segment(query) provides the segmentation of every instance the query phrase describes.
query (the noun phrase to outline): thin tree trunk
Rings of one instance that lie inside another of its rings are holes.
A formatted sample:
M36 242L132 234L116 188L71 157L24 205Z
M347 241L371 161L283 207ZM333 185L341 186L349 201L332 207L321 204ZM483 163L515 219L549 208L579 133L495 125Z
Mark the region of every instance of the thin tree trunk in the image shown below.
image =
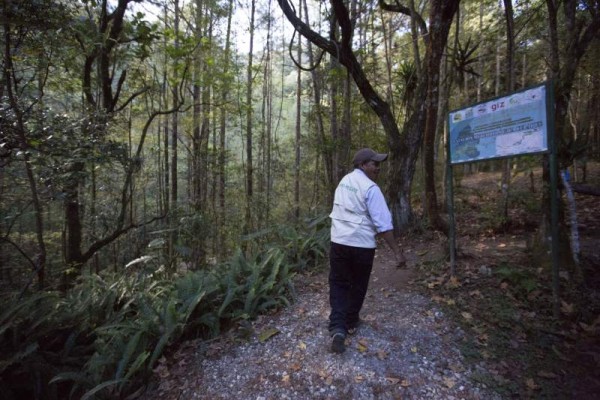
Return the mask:
M511 0L504 0L504 11L506 23L507 52L506 63L506 88L508 94L514 92L515 80L514 56L515 52L514 46L515 42L514 31L514 18L512 4ZM502 216L504 223L508 223L508 209L510 188L511 172L511 158L506 158L503 162L503 167L502 180L501 184L503 197Z
M205 37L203 30L204 4L203 0L195 0L195 14L194 37L198 45L194 53L193 67L194 71L193 88L192 142L191 149L191 206L196 219L201 217L206 211L206 193L208 169L205 161L206 157L205 145L207 110L209 102L206 101L206 94L210 90L204 82L207 73L204 59L206 55L204 51L205 46L201 45L202 41ZM206 240L206 235L196 235L190 244L192 251L192 262L199 266L204 264Z
M255 12L256 0L251 0L250 31L250 36L247 71L246 104L246 203L245 218L244 233L250 233L253 229L253 215L252 211L253 201L253 156L252 152L253 140L253 128L252 120L253 116L252 103L253 77L252 78L253 60L253 56Z
M267 38L266 49L267 51L265 84L266 90L265 102L266 110L266 155L265 166L266 200L266 213L265 222L266 226L270 226L271 212L271 206L273 189L272 184L272 143L273 103L273 87L272 80L273 76L272 59L272 30L271 19L269 19L267 30ZM272 2L269 0L268 6L269 14L271 14L272 8Z
M168 116L160 116L163 120L163 139L164 141L163 148L164 170L163 168L164 178L164 212L166 216L165 224L165 228L169 229L172 218L171 215L171 201L170 192L171 188L170 181L170 163L169 159L170 155L169 144L170 133L169 126L169 120ZM161 99L161 106L168 104L168 66L168 60L166 51L167 47L167 39L165 35L163 44L165 57L164 60L164 68L162 80ZM173 248L172 235L167 235L167 246L166 253L170 258ZM168 13L167 5L165 2L164 11L164 20L167 21Z
M219 150L218 154L219 162L219 187L218 185L219 208L218 217L219 223L217 224L219 235L218 255L219 261L223 260L225 256L225 228L226 206L225 198L226 176L225 172L226 156L226 134L227 106L229 95L230 79L226 77L221 94L222 104L219 111L220 115ZM229 66L231 39L231 27L233 11L233 0L229 0L228 7L227 22L227 26L223 66L223 76L227 77L229 70Z
M323 114L321 103L322 92L321 79L321 75L315 63L313 52L312 42L308 40L308 56L313 87L313 93L315 112L314 110L318 143L320 152L323 159L323 163L325 167L325 173L326 191L327 199L326 204L332 204L335 187L336 182L334 178L332 153L330 147L326 145L326 141L324 129ZM307 0L302 0L306 23L309 24L309 18L307 4Z
M416 72L417 78L420 78L422 74L421 61L419 46L419 37L417 24L416 13L417 13L415 7L414 0L410 0L410 7L411 35L412 39L413 55Z
M302 88L301 69L297 67L296 96L296 115L295 138L295 151L294 174L294 214L295 222L298 223L300 216L300 158L301 124L301 106ZM302 63L302 36L298 34L298 44L296 57L297 57L298 62ZM299 9L299 18L302 19L302 6Z
M330 115L330 130L333 146L334 174L334 181L336 185L339 182L346 172L345 161L340 150L340 144L341 140L340 135L340 130L338 120L338 103L339 81L335 72L340 66L339 61L335 56L330 57L329 72L331 79L329 79ZM338 28L336 19L332 16L330 20L330 37L333 42L337 39L337 30Z
M201 95L201 84L203 68L202 57L202 52L203 46L198 45L194 53L194 71L192 95L193 106L192 123L191 186L191 201L194 212L201 213L202 209L202 188L201 184L204 171L201 165L201 154L202 150L201 135L201 120L202 116ZM195 0L195 17L194 36L196 43L200 44L203 36L202 31L203 0Z
M178 204L178 126L178 112L172 113L171 142L171 205L170 205L172 212L177 212ZM175 49L179 49L179 21L180 17L179 0L174 0L174 45ZM173 107L176 108L179 103L178 85L174 85L171 94ZM174 246L178 239L177 229L171 229L171 242ZM173 68L174 80L177 81L178 77L177 68ZM173 252L170 255L170 261L172 260Z
M29 152L29 147L26 132L27 128L23 118L23 112L17 98L18 92L17 86L18 82L14 77L13 55L11 52L12 41L11 28L8 20L4 20L4 50L3 75L6 93L13 113L14 113L16 128L18 135L19 145L23 152L24 164L32 200L36 229L36 235L38 250L35 263L35 273L37 276L39 289L43 288L45 284L46 260L46 247L43 234L44 233L43 209L39 197L38 190ZM5 15L11 15L7 10L11 5L11 1L6 1L4 8Z

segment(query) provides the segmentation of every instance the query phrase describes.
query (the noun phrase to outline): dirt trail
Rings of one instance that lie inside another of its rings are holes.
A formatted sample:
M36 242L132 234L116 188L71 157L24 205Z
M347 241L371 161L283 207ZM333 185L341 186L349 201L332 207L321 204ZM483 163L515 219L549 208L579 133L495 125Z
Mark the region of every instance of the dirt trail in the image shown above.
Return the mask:
M293 305L272 315L261 316L250 324L209 343L200 341L188 342L155 372L161 377L158 388L144 397L148 399L422 399L492 399L501 397L472 380L473 366L466 365L459 350L465 336L432 301L411 288L412 267L417 260L441 250L423 242L420 249L405 249L409 264L408 269L398 270L393 267L385 247L377 252L369 293L361 316L365 322L355 336L349 337L346 352L340 356L329 352L330 340L327 332L328 302L328 288L325 270L317 275L297 277L297 299Z

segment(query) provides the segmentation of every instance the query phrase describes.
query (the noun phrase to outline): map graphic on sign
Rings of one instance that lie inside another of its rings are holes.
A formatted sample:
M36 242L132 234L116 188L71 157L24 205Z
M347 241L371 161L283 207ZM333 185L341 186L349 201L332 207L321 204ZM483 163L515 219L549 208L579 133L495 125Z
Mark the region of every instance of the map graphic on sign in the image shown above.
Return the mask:
M546 86L542 85L503 97L458 110L449 113L450 151L450 164L508 156L544 152L548 150L546 107Z

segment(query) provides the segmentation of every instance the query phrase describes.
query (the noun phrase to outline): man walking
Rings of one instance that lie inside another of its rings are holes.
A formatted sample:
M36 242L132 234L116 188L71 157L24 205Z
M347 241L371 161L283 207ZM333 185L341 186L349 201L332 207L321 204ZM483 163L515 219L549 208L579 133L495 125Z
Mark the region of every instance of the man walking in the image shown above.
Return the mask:
M359 315L367 290L373 263L376 245L376 236L381 236L392 250L399 266L405 264L405 259L394 240L391 214L380 189L375 182L380 171L380 163L386 160L389 155L377 153L368 147L356 152L353 161L354 170L342 178L335 191L333 209L330 215L332 219L329 280L331 313L329 319L329 331L332 338L331 350L335 353L345 352L345 341L347 334L354 333L360 322Z

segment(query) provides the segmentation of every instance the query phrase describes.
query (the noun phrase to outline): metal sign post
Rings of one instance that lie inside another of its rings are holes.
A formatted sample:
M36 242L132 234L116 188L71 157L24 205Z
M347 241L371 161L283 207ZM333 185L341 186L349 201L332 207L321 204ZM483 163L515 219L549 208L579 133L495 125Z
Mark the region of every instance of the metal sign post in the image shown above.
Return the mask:
M560 292L559 269L559 242L558 221L559 217L558 204L558 176L557 153L554 122L554 97L552 84L547 84L548 97L547 106L549 147L550 151L549 158L550 180L551 223L551 247L552 269L553 303L553 313L555 318L558 319L560 314Z

